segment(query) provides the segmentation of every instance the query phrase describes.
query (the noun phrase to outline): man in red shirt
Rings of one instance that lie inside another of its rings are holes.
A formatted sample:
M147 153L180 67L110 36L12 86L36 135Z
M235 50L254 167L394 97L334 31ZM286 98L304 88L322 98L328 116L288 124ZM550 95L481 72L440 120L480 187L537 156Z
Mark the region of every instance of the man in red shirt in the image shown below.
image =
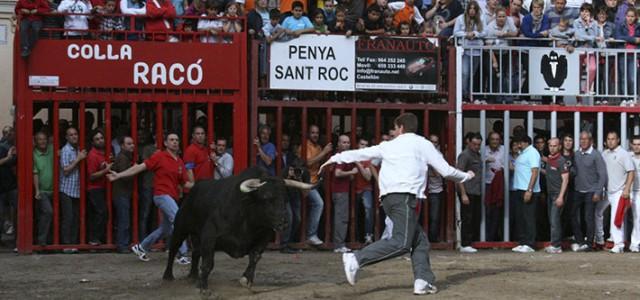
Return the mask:
M206 133L203 127L197 125L193 128L192 135L192 142L186 149L184 155L184 160L186 171L190 181L204 180L213 178L215 152L212 152L206 144Z
M363 161L361 162L356 162L355 165L358 171L355 182L356 195L356 199L361 199L365 210L365 244L369 244L373 242L373 230L374 225L373 216L374 216L373 205L372 183L371 180L375 175L376 170L375 169L370 161ZM359 149L367 148L369 145L368 139L360 138L358 144Z
M105 149L105 138L103 134L100 130L96 130L91 137L93 147L89 152L87 156L87 172L89 176L87 192L89 207L89 215L88 219L89 223L89 244L95 246L99 245L104 242L107 213L107 209L105 201L105 196L106 186L105 175L111 171L112 164L106 160L104 149Z
M337 164L334 173L334 178L332 182L332 199L334 207L334 224L333 231L334 253L345 253L351 251L350 249L345 246L345 241L348 227L349 215L349 202L350 182L359 171L352 163L347 164ZM345 135L341 135L338 139L338 152L349 150L351 145L349 137Z
M177 134L173 133L169 133L166 137L164 143L166 150L157 152L141 164L137 164L120 173L112 172L107 176L111 182L126 177L133 176L146 170L150 170L154 173L153 184L153 200L155 204L163 213L163 221L160 227L147 236L141 243L133 246L132 250L138 257L141 261L150 261L147 252L151 246L156 243L159 239L167 237L173 232L173 224L178 208L176 201L178 199L181 186L188 189L192 188L194 184L188 177L185 166L182 160L178 155L179 147L179 138ZM181 264L189 264L190 260L186 255L187 250L186 246L183 242L179 250L180 256L175 260Z

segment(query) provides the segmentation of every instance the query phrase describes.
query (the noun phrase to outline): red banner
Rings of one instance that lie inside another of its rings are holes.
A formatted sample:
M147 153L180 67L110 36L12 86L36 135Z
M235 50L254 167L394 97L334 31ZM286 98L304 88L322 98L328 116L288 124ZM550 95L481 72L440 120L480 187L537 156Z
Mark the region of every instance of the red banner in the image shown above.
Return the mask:
M240 89L241 78L242 43L221 44L201 43L177 43L134 41L51 40L40 40L29 58L28 64L29 85L35 86L86 87L113 88L155 88L178 89L219 89L236 90Z

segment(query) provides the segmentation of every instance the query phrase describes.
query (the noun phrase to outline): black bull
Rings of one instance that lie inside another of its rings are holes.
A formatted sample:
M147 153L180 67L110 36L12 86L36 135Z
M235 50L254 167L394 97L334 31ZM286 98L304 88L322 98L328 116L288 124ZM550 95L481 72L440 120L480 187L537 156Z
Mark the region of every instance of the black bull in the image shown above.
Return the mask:
M286 205L287 201L286 186L304 189L312 189L313 185L271 176L256 168L250 168L238 175L220 180L207 180L197 182L185 199L176 216L167 265L163 278L167 280L173 280L173 263L179 247L186 238L190 237L193 248L191 269L189 275L190 279L197 280L202 292L208 292L208 277L214 266L214 251L223 251L233 258L240 258L249 254L249 263L240 282L249 288L253 282L256 265L269 242L273 240L275 231L283 230L287 225ZM199 278L198 273L199 259L202 258Z

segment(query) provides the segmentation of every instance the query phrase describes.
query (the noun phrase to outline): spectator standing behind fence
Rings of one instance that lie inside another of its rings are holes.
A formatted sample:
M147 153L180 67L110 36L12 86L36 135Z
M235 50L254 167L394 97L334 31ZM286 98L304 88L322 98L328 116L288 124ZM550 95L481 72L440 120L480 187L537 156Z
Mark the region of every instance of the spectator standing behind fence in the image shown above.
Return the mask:
M213 158L215 168L214 175L214 179L222 179L233 175L234 164L234 160L232 156L227 152L227 140L221 137L216 140L215 149L215 155Z
M130 210L132 198L133 186L134 178L128 177L114 182L112 186L112 195L116 218L116 244L118 253L129 253L130 251L128 247L130 242ZM133 162L133 153L135 146L134 141L130 136L126 136L119 137L119 141L121 150L116 157L112 166L112 170L116 172L122 172L132 166Z
M92 18L89 14L93 12L93 7L90 1L86 0L62 0L57 9L58 12L67 14L65 16L64 27L65 31L64 35L68 38L76 38L80 39L88 35L89 24L88 20Z
M313 32L315 30L312 23L310 21L306 16L303 16L304 8L303 3L299 1L294 1L291 7L292 15L288 17L283 21L282 25L285 29L286 34L292 37L297 37L301 35L301 34Z
M562 139L562 155L564 159L570 174L569 179L568 187L565 196L566 201L564 206L562 218L563 227L563 231L564 237L569 237L573 235L571 215L572 211L572 206L574 202L575 192L575 181L574 152L574 141L573 136L569 134L565 134Z
M501 93L511 93L517 90L516 82L517 78L516 66L517 60L514 60L512 51L499 50L501 51L490 51L491 66L493 69L492 76L494 76L493 83L493 91ZM510 46L509 38L518 36L518 30L513 23L512 19L507 17L505 8L499 7L495 9L495 20L488 23L486 29L486 45L491 45L499 47L506 47ZM512 101L511 97L506 97L500 96L499 100L505 101Z
M281 253L291 254L303 252L301 250L292 248L290 244L296 241L297 234L301 223L301 203L302 193L299 189L287 187L288 202L286 207L289 226L282 232L281 247ZM305 168L304 163L298 156L290 156L287 165L284 166L283 171L283 177L286 179L296 180L302 182L308 183L310 179L308 170Z
M631 240L629 246L629 250L634 253L640 252L640 136L636 136L631 137L632 159L634 164L635 170L634 178L633 189L631 196L631 208L633 219L633 228L631 236Z
M527 15L523 18L520 30L525 37L532 39L544 38L548 36L551 25L550 20L547 14L543 14L544 8L544 0L533 0L531 4L531 13ZM524 41L521 43L525 46L543 46L549 43L546 42ZM557 0L561 2L565 0Z
M604 199L597 203L596 210L596 235L597 239L604 238L604 223L603 225L604 218L600 218L608 205L611 204L610 217L610 236L613 240L614 246L610 251L612 253L623 253L625 245L625 223L624 219L619 228L615 224L616 214L621 198L630 199L630 195L632 187L634 181L635 169L631 153L624 149L620 145L620 139L617 132L612 131L607 134L606 142L607 148L602 154L606 166L607 174L607 199Z
M332 151L333 147L332 143L327 143L323 148L319 143L319 127L316 125L310 125L308 139L306 142L306 152L305 156L308 169L310 173L311 184L318 184L318 186L310 191L308 195L308 202L309 210L307 228L307 243L317 247L324 242L317 237L319 223L322 213L324 205L323 200L320 194L319 189L323 187L319 183L320 179L319 168L321 164Z
M435 170L429 168L427 182L428 194L427 198L429 210L428 238L431 243L435 243L440 241L439 237L440 229L440 215L444 189L444 178ZM438 136L434 134L430 134L429 139L441 156L442 154Z
M146 8L147 12L147 17L145 20L145 32L148 32L149 38L155 41L162 41L177 42L177 37L167 37L167 33L173 31L173 21L177 15L174 7L170 0L147 0Z
M239 4L234 2L226 4L225 15L226 18L223 21L223 31L226 33L233 33L242 32L242 21L238 18L242 16L241 8ZM234 39L231 37L225 37L223 40L227 43L231 43Z
M462 183L458 183L457 187L461 202L462 236L460 252L467 253L474 253L478 251L470 245L473 241L479 241L479 237L481 220L481 194L482 176L478 176ZM482 137L479 133L475 133L470 136L470 141L467 146L458 157L457 168L465 172L471 171L475 174L481 174L482 170L482 161L480 151L482 141Z
M324 19L325 15L321 9L317 9L311 15L312 19L312 23L316 34L327 34L329 33Z
M419 28L423 25L424 19L420 11L414 4L415 0L404 0L404 2L399 1L395 2L388 3L388 7L394 14L394 26L400 27L400 23L406 23L410 24L414 21Z
M569 23L568 19L561 19L559 23L549 31L549 37L554 39L554 47L565 48L572 45L572 39L574 34L574 30Z
M513 138L518 145L521 151L515 162L514 178L515 198L515 213L519 245L511 250L515 252L526 253L535 252L536 228L536 215L539 195L541 191L539 181L539 177L541 161L541 157L538 151L531 144L531 137L520 133Z
M0 230L3 226L7 228L6 233L10 235L16 232L17 201L18 197L17 192L17 177L15 171L17 163L17 151L15 145L15 129L9 125L5 134L3 134L3 140L0 144L0 222L6 215L10 219L0 223ZM8 209L8 211L3 210Z
M285 30L279 22L280 18L280 12L276 9L272 9L269 13L270 22L263 27L262 30L267 43L271 43L283 39L286 35ZM265 54L264 61L266 67L266 51Z
M335 13L336 4L335 0L325 0L323 1L324 5L322 8L323 14L324 12L325 22L327 25L331 23L335 20Z
M453 28L456 21L457 17L463 14L464 10L462 6L458 0L438 0L433 3L431 7L425 14L425 19L429 20L433 20L438 28L436 31L440 36L445 37L450 37L453 33Z
M595 219L594 215L597 202L602 201L602 196L603 190L607 181L607 170L601 153L593 147L593 142L591 133L583 130L580 134L579 142L581 147L575 153L574 157L575 177L575 191L574 202L572 205L572 220L575 243L571 245L572 251L577 252L590 251L594 240L595 232ZM586 229L586 233L582 230L584 222ZM602 247L604 240L598 241Z
M110 172L112 164L107 158L105 154L105 137L101 131L96 130L91 137L92 143L92 147L87 156L87 169L88 179L87 192L89 207L88 219L89 229L89 244L95 246L102 244L105 240L105 233L107 216L106 193L106 184L105 175Z
M263 36L262 29L265 25L269 24L269 11L267 7L267 0L258 0L256 3L256 7L250 11L247 15L247 23L249 34L255 36L256 38L260 38Z
M41 246L47 245L49 240L49 235L53 213L52 203L53 189L53 146L49 143L47 134L44 132L38 132L35 136L35 146L33 152L33 173L34 197L36 201L37 217L38 221L37 226L37 234L36 243Z
M523 17L525 16L522 14L523 9L522 4L522 0L511 0L509 4L509 8L507 11L507 16L512 20L515 27L519 30L521 26Z
M258 130L259 136L254 139L254 146L256 147L257 155L257 165L264 170L271 176L275 176L275 169L276 149L275 145L270 142L271 128L267 125L261 125Z
M353 179L359 172L358 168L352 163L341 163L334 166L334 177L331 185L333 208L333 233L334 253L346 253L352 250L347 248L345 243L349 221L349 204L350 184ZM338 153L349 150L351 146L349 137L345 135L340 135L338 139Z
M569 180L569 170L565 159L562 155L561 150L560 138L552 138L548 141L549 153L545 167L547 194L547 210L550 226L551 245L545 248L545 252L555 254L562 253L561 243L562 239L562 215L565 203L565 198Z
M124 22L122 16L101 16L100 27L101 32L100 37L103 40L113 40L115 39L120 40L122 36L121 32L117 33L113 33L113 31L121 31L125 30ZM96 11L101 15L110 15L116 13L116 0L106 0L103 8Z
M361 200L364 208L364 224L365 244L369 244L373 242L374 224L374 214L373 189L371 179L375 176L376 171L370 160L365 160L367 161L355 162L358 172L355 179L355 183L356 199ZM363 149L369 147L369 141L363 138L360 138L358 144L358 149Z
M39 33L43 25L42 19L43 17L39 14L48 13L50 10L49 5L47 0L18 0L15 7L15 12L18 16L20 20L19 31L20 29L20 48L22 57L26 57L30 54L38 39Z
M206 132L203 127L197 125L193 127L192 134L191 144L185 149L183 158L189 180L193 182L213 178L214 172L214 161L215 155L207 144L207 139Z
M79 137L78 132L75 128L71 127L66 130L66 140L67 142L60 152L60 167L61 171L59 172L60 194L59 200L61 213L61 238L63 244L78 244L79 212L80 190L80 178L79 163L87 157L87 153L85 149L78 150L78 141ZM62 251L66 253L75 253L79 250L75 248L67 248Z
M351 36L355 25L346 21L346 12L344 6L338 6L336 9L336 17L333 22L329 24L328 28L331 33L338 34L343 34L347 37Z
M456 20L454 28L454 37L462 39L462 47L479 47L484 45L483 39L485 35L483 24L481 19L480 8L477 2L472 0L467 6L464 14L459 16ZM472 100L470 96L472 75L477 72L481 59L482 50L478 49L465 49L462 61L462 88L464 100L467 101Z
M220 17L219 8L220 3L216 0L208 0L206 3L206 13L201 16L202 18L198 20L197 27L198 31L204 31L205 33L200 37L200 41L204 43L216 43L220 41L218 36L223 30L223 22L217 17Z
M139 259L146 262L150 260L147 253L151 248L159 239L168 237L172 234L174 221L178 208L176 201L179 199L180 191L180 186L189 189L193 187L193 181L190 181L185 170L185 166L182 160L178 155L179 147L179 138L177 134L169 133L166 137L164 143L166 150L157 152L141 164L137 164L119 173L112 172L107 176L111 182L132 176L147 170L153 171L155 176L153 180L154 192L153 200L155 205L162 211L163 215L162 224L139 244L134 245L131 249ZM190 264L190 259L186 257L187 249L186 244L184 242L180 247L179 252L180 256L175 260L180 264Z
M636 0L622 0L618 6L617 7L614 23L618 26L621 24L625 24L627 13L630 9L635 11L636 7Z
M603 42L605 38L597 36L598 27L596 23L593 19L593 8L591 4L585 3L580 7L580 17L574 21L573 28L575 32L576 47L592 48L596 48L596 43ZM596 58L595 53L588 51L585 53L581 53L580 57L581 59L581 65L587 65L587 82L582 88L582 92L594 94L593 85L595 81L596 73Z
M369 35L380 35L384 34L384 21L382 17L382 10L377 4L373 4L367 8L366 16L365 20L360 19L356 27L359 32Z
M504 165L505 150L499 133L495 132L491 132L488 137L488 147L485 147L484 154L486 164L485 169L485 180L484 184L486 185L485 191L486 241L498 241L499 227L501 217L501 213L504 201ZM497 17L500 18L500 12Z
M640 43L640 25L638 24L637 11L634 9L629 9L626 14L625 21L617 26L615 37L616 39L625 41L624 47L629 53L618 53L618 60L619 88L619 93L625 95L632 95L637 92L637 88L636 84L637 80L637 63L638 55L634 52ZM630 102L634 103L635 99Z
M486 29L487 25L495 20L497 16L498 0L486 0L485 5L484 7L481 6L481 19L483 22Z
M578 10L570 9L566 7L567 0L555 0L552 8L548 9L545 14L549 20L551 28L556 26L562 18L567 19L571 23L578 18Z
M146 14L146 9L145 2L141 0L120 0L119 8L121 13L126 15L145 16ZM125 17L124 22L125 30L130 31L142 31L144 28L144 21L142 18L130 17ZM132 41L138 40L142 38L141 33L128 33L127 36L127 40ZM133 21L134 28L131 28L131 22L130 18L134 18L134 23Z
M355 25L365 12L366 2L365 0L343 0L339 3L345 8L346 21L350 24Z

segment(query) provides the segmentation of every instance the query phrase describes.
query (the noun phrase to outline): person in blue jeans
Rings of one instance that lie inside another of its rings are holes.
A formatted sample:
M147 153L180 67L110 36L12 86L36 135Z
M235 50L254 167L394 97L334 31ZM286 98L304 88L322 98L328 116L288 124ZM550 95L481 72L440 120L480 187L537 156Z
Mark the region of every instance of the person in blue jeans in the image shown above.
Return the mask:
M129 253L130 233L130 205L132 197L133 185L133 178L130 177L114 182L112 186L112 194L116 217L116 241L118 253ZM133 159L134 143L132 138L128 136L123 136L118 138L118 140L121 150L116 157L113 164L112 169L117 172L123 171L129 168L132 164Z
M195 183L189 180L184 163L178 155L179 147L179 137L176 133L171 133L166 136L164 143L166 150L157 152L142 163L133 166L124 171L118 173L114 172L108 175L109 180L113 182L119 179L133 176L146 170L154 171L153 187L154 185L154 192L153 203L163 212L163 220L161 225L144 239L140 244L134 245L131 249L138 257L141 261L149 261L147 254L152 245L162 238L168 237L172 233L175 216L178 210L178 206L176 202L179 197L181 188L191 189ZM190 259L186 256L187 250L186 244L184 242L179 249L180 257L177 258L177 262L181 264L190 264Z
M324 243L317 235L319 223L323 210L324 202L320 194L319 190L323 185L318 171L321 163L327 155L331 153L333 149L332 143L328 143L323 148L319 143L319 127L316 125L310 125L309 130L308 139L306 143L306 161L310 176L310 183L317 184L317 187L309 192L308 197L308 203L309 211L307 227L307 243L313 246L318 246Z
M365 226L364 230L365 236L365 244L369 244L373 242L374 218L373 195L373 186L371 180L377 178L377 172L371 161L367 160L368 161L356 162L355 164L358 170L358 173L355 180L356 199L361 200L364 208L364 212ZM361 137L358 143L358 149L363 149L369 147L369 141Z

